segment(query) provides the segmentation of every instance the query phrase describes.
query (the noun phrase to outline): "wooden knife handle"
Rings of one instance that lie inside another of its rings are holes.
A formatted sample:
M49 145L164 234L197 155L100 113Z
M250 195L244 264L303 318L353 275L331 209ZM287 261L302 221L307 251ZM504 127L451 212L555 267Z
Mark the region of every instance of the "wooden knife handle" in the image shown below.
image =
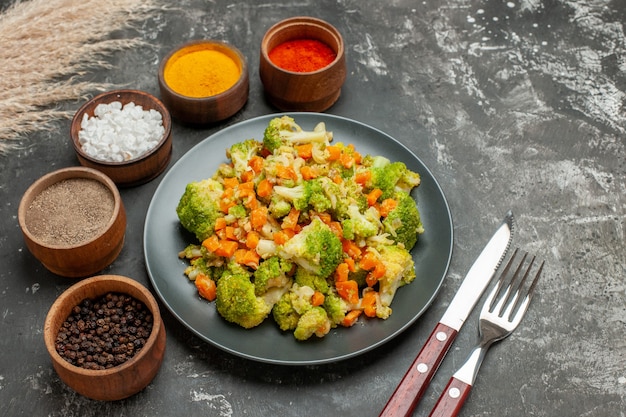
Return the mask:
M451 378L432 411L429 415L429 417L453 417L457 416L471 390L471 385L454 378Z
M458 332L454 329L441 323L438 323L399 384L396 388L393 394L378 417L409 417L423 395L428 385L432 379Z

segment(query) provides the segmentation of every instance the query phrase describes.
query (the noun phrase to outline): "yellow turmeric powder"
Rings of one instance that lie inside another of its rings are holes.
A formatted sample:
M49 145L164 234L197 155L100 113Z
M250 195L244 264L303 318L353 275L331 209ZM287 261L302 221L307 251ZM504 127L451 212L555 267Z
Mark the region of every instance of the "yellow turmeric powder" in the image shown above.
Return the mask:
M196 98L214 96L227 90L235 84L241 75L241 68L232 58L225 53L204 45L191 45L180 50L169 59L164 68L164 80L171 89L182 95Z

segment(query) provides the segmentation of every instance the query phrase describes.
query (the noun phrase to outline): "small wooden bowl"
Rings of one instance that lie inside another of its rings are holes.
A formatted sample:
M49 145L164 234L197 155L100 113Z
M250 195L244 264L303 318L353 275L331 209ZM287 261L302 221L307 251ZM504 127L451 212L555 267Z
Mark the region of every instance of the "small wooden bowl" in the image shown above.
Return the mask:
M120 187L127 187L139 185L148 182L156 177L165 170L171 158L172 150L171 118L169 112L162 102L151 94L136 90L115 90L98 95L81 106L75 114L71 123L70 134L73 146L80 164L84 166L96 169L106 174ZM124 105L132 102L143 107L144 110L154 109L161 114L164 131L164 135L155 147L146 153L134 159L123 162L110 162L97 159L84 152L79 141L79 133L84 114L92 117L97 106L102 103L108 104L119 100Z
M203 125L224 120L232 116L240 110L247 101L249 93L249 81L248 66L245 56L235 47L224 42L213 40L195 40L186 43L176 48L167 54L161 62L158 71L158 81L161 97L173 117L183 123L193 125ZM224 54L233 60L240 70L240 77L233 86L220 93L205 97L193 97L180 94L172 89L165 80L165 72L167 67L186 51L199 49L214 50Z
M341 89L346 77L346 69L344 43L341 35L335 27L325 21L310 17L293 17L277 23L268 30L262 39L260 57L259 73L268 100L277 108L284 111L300 111L319 112L327 110L337 101L341 93ZM313 72L294 72L283 69L274 64L269 57L269 53L277 46L285 42L298 39L312 39L320 41L329 46L336 54L336 59L325 67Z
M73 285L60 295L50 308L44 323L44 341L54 368L62 381L81 395L96 400L113 401L123 399L133 395L144 389L155 377L162 363L166 345L166 333L157 302L148 289L134 280L126 277L114 275L102 275L83 280ZM153 315L153 327L147 342L137 354L122 364L105 370L89 370L71 364L62 358L56 350L55 343L60 327L70 314L74 306L78 305L86 298L92 299L104 295L110 292L126 294L143 303Z
M126 212L119 192L113 181L100 171L85 167L71 167L58 170L47 174L37 180L27 189L22 198L18 210L18 220L26 245L35 258L39 260L48 270L58 275L68 277L84 277L100 271L113 262L121 251L125 240L126 220ZM28 211L36 197L49 187L66 179L89 179L97 181L105 186L113 196L114 204L112 215L100 234L89 239L75 244L54 244L48 243L38 235L29 230Z

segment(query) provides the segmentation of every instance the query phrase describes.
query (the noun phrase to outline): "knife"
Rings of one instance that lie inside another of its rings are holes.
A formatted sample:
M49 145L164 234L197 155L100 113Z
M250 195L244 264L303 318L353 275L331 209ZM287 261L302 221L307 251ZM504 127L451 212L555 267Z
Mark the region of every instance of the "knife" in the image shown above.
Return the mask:
M487 244L471 267L444 314L438 323L378 417L387 417L410 416L413 410L421 398L456 336L473 308L495 274L511 243L513 228L513 213L509 211Z

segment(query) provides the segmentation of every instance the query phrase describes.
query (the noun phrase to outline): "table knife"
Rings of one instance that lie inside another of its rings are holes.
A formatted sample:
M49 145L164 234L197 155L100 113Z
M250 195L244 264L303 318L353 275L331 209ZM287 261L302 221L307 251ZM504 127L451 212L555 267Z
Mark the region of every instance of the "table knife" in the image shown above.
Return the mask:
M433 330L422 348L378 417L387 417L410 416L413 410L421 398L456 336L472 310L495 274L511 243L513 228L513 213L509 211L468 272L446 311Z

